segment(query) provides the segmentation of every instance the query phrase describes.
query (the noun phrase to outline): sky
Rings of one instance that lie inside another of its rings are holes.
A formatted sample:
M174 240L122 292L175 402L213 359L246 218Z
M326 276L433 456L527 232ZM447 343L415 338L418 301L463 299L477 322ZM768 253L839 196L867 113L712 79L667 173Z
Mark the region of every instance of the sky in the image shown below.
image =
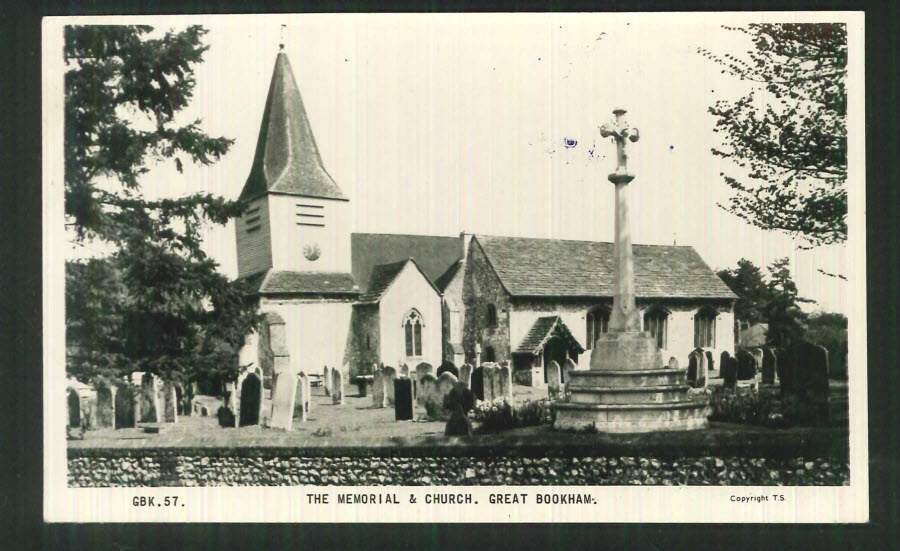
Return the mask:
M719 174L732 169L728 162L714 157L709 150L720 143L707 108L719 99L738 99L748 88L696 51L700 46L721 54L746 52L750 45L742 35L721 28L723 20L703 13L684 17L570 14L460 15L315 15L202 19L210 48L196 73L195 99L182 115L185 121L199 118L209 135L233 138L236 143L224 158L210 167L188 166L180 175L169 164L156 166L143 182L148 197L177 196L204 190L236 200L249 173L268 87L280 41L285 45L325 167L350 200L355 213L353 231L442 235L465 232L529 237L612 241L614 188L606 177L615 167L615 145L600 136L598 126L612 119L613 108L625 108L630 125L640 130L640 141L629 145L629 167L637 176L630 186L632 235L635 243L692 245L713 269L732 267L743 257L761 267L788 255L800 295L818 301L807 309L849 313L852 284L817 272L847 273L848 245L801 250L789 235L756 229L718 207L731 193ZM227 275L237 276L234 230L232 224L207 229L205 246ZM144 22L166 30L181 21L160 19ZM574 147L564 147L565 139L578 141Z

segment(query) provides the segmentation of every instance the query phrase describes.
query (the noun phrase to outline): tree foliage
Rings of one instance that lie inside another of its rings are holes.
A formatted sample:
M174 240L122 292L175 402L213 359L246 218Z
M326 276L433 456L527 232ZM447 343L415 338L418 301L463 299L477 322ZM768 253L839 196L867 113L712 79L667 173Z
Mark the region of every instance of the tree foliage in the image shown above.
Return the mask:
M762 271L750 261L742 258L736 268L724 269L717 272L719 276L734 293L739 297L735 304L734 312L735 322L746 322L749 326L766 321L766 308L770 298L768 289Z
M145 199L140 184L155 163L170 159L181 173L184 159L206 166L227 153L233 141L223 137L210 137L203 132L199 120L181 125L178 115L190 103L195 85L194 70L208 48L201 42L205 31L197 26L156 36L149 26L69 26L65 32L65 57L68 64L65 81L65 107L66 217L76 242L105 242L115 249L109 257L67 264L67 326L78 342L68 362L70 373L83 380L112 379L136 371L152 372L169 380L183 380L212 374L234 379L237 370L236 353L258 318L245 286L222 275L201 246L205 223L223 224L244 211L246 205L204 193L154 200Z
M770 278L767 284L770 297L766 310L769 327L767 334L767 344L777 347L785 347L800 341L806 333L805 321L808 315L800 309L800 303L813 303L814 301L799 296L796 285L793 280L789 268L789 259L785 257L772 262L768 268Z
M847 101L845 85L847 74L847 32L845 24L752 24L744 28L725 27L748 36L753 45L746 56L717 55L702 47L698 52L722 66L722 73L734 75L752 84L751 91L737 100L720 99L708 110L716 119L715 130L722 138L722 146L711 149L713 154L733 162L737 170L730 174L722 172L723 180L734 192L728 204L720 207L763 229L783 231L801 238L806 247L843 242L846 238L847 191L847 136L846 131Z

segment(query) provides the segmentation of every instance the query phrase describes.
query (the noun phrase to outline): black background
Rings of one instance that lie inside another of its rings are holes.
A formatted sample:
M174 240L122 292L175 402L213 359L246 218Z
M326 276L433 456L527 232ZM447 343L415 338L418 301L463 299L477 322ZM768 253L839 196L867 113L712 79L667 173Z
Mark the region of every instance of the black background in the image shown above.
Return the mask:
M900 193L896 161L900 148L897 137L898 82L897 7L895 3L807 2L776 2L694 1L674 3L654 1L610 2L452 2L440 3L307 1L303 2L89 1L28 3L0 0L0 275L0 509L0 547L7 549L246 549L421 549L448 548L559 549L576 547L658 549L684 548L699 549L896 549L900 514L898 455L898 328L897 321L899 272L897 224ZM866 149L868 300L868 370L871 522L867 525L486 525L260 525L212 524L184 525L44 524L42 514L43 486L41 239L41 16L56 15L374 11L721 11L750 9L759 10L866 10Z

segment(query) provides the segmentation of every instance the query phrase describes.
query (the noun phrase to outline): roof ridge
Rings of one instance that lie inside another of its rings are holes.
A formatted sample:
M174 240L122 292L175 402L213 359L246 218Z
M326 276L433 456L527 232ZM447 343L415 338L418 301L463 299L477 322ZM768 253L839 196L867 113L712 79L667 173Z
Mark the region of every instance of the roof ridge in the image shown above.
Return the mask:
M537 237L529 237L515 236L499 235L475 233L474 237L482 237L492 239L502 239L525 240L540 241L563 242L603 244L614 245L613 241L603 241L584 239L571 239L559 238ZM693 245L671 245L651 243L633 243L633 246L646 247L677 248L693 248Z

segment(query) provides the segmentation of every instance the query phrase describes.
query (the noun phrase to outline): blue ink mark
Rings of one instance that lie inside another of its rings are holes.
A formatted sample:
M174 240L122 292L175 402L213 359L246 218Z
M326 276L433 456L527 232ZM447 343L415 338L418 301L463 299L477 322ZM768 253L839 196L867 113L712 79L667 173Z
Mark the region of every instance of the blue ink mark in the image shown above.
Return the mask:
M541 59L541 57L539 57L538 60L539 62Z
M670 145L670 150L674 150L674 145Z
M578 143L576 139L564 138L564 146L567 148L571 148L575 147Z

